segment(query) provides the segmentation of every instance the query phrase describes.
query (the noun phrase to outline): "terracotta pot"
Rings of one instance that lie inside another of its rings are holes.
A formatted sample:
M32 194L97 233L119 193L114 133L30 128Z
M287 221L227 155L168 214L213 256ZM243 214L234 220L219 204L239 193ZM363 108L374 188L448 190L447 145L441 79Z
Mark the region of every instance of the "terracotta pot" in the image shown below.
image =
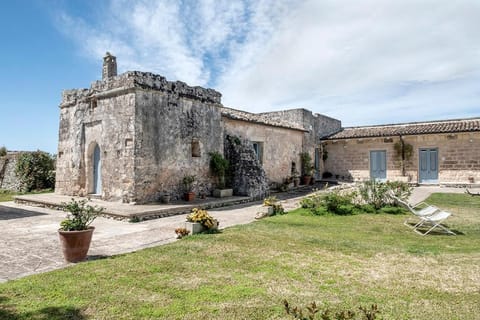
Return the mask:
M307 175L306 175L302 177L302 184L307 185L309 185L311 181L312 177L313 176Z
M195 198L195 193L193 192L188 192L184 194L185 200L188 201L193 201Z
M170 203L170 195L168 194L164 194L160 196L160 198L161 202L166 204Z
M86 260L87 255L90 245L94 229L96 229L91 225L87 230L75 231L68 231L58 230L60 240L62 247L64 258L67 262L78 262Z

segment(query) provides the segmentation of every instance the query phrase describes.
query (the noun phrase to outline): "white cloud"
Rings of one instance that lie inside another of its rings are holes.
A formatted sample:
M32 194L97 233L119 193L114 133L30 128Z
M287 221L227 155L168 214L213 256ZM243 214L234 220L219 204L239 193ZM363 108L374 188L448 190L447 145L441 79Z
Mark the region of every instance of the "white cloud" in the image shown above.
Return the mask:
M446 1L432 0L383 1L379 0L356 1L338 0L230 1L226 0L182 1L113 1L107 7L109 19L105 21L89 21L63 13L61 27L78 42L90 58L98 60L107 50L117 55L120 71L136 69L154 72L195 85L214 85L222 94L225 105L257 112L292 107L303 107L338 118L349 125L435 119L476 115L480 99L478 85L480 78L480 43L477 39L480 28L480 2L473 0Z

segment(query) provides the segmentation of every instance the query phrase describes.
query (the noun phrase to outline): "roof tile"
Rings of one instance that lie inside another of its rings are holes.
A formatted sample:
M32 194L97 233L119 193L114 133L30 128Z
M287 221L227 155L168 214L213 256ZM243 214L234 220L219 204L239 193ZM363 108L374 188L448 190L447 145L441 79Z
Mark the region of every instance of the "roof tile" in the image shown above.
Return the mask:
M437 121L394 124L371 126L347 127L336 133L326 137L322 138L322 140L331 140L355 138L382 137L404 135L430 134L439 133L448 133L467 132L480 131L480 118L472 118L468 119L461 119Z

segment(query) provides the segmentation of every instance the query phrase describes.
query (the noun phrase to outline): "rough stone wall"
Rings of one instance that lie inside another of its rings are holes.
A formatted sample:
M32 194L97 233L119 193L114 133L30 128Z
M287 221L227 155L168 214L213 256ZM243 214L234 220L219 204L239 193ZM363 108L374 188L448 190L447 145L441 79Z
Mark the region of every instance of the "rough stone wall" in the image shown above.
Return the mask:
M15 191L20 191L20 185L19 181L16 176L15 171L17 160L20 153L13 153L6 153L8 154L0 158L0 189Z
M136 93L136 102L135 169L135 191L137 202L145 202L157 200L161 192L168 192L175 198L180 198L184 192L182 180L185 175L195 175L194 191L199 195L209 195L212 190L212 178L209 168L210 158L209 153L215 151L223 154L223 131L218 104L211 102L212 100L184 96L168 92L138 89ZM197 157L192 151L192 144L197 144L200 152Z
M379 150L386 150L387 176L387 180L396 180L401 174L401 167L395 156L394 143L400 140L398 137L392 140L385 140L384 138L362 139L350 139L345 141L341 140L335 142L329 141L323 144L328 153L328 157L324 163L324 171L332 173L336 177L341 180L349 180L352 178L356 181L370 180L370 151Z
M471 183L471 178L476 183L480 183L480 133L437 134L408 136L403 137L404 142L413 145L413 154L410 160L406 162L405 166L407 178L402 177L401 164L393 146L395 142L399 142L399 137L394 137L390 140L382 138L339 140L335 142L329 141L323 143L328 152L328 158L325 162L325 170L341 178L351 176L356 180L368 180L370 176L370 150L386 150L387 170L387 180L406 180L415 183L419 181L418 171L419 153L419 148L438 148L438 155L439 171L438 180L440 184L456 183L465 184Z
M276 127L225 118L223 119L225 131L228 135L237 136L249 141L250 146L252 142L263 142L263 157L262 166L268 179L272 182L282 183L285 178L291 175L292 162L295 163L296 168L299 172L301 167L299 154L302 152L302 147L304 134L302 131Z
M302 145L302 152L306 152L310 154L312 159L312 164L314 164L315 154L315 148L318 148L320 144L320 138L331 134L341 130L341 121L319 114L313 114L310 110L302 109L292 109L288 110L264 113L264 115L273 121L283 121L294 124L294 125L305 129ZM319 160L318 172L314 172L315 178L320 178L321 174L324 170L323 165L323 161Z
M102 184L101 198L107 200L129 200L134 197L133 163L134 129L134 108L135 96L127 86L101 91L94 86L90 89L68 90L63 93L63 98L60 108L60 118L59 141L56 171L56 193L70 195L87 195L93 192L93 152L95 144L99 145L101 153L102 170L101 174Z
M255 199L263 199L269 192L268 180L264 171L255 154L255 152L249 140L243 139L237 136L227 135L225 139L225 157L229 160L231 165L230 169L231 181L234 194L239 195L248 196Z

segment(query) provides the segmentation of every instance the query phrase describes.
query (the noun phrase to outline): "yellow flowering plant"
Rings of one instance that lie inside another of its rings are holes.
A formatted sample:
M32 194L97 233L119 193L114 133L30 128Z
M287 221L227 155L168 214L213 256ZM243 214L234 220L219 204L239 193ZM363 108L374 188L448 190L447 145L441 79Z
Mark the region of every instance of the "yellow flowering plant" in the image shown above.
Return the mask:
M188 222L197 222L201 224L207 229L209 230L218 228L218 220L214 219L206 210L202 209L194 208L190 214L186 218Z

